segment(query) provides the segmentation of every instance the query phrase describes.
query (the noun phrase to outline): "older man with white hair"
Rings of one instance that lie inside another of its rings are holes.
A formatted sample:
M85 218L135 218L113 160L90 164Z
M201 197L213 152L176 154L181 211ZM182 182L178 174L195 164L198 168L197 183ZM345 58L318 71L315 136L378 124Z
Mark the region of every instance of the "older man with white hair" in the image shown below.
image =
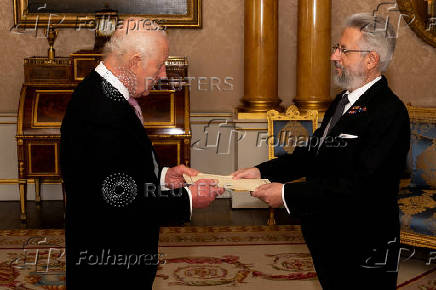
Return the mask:
M410 127L407 109L401 101L390 89L386 79L382 74L390 63L395 47L395 31L383 18L365 14L355 14L348 19L338 44L334 45L331 56L336 71L335 82L345 90L338 95L326 112L322 123L306 147L297 147L293 153L261 164L253 168L241 169L233 173L234 178L269 178L273 183L259 187L252 195L260 198L273 207L284 205L289 213L300 217L304 236L312 256L322 289L396 289L399 252L399 211L397 203L400 176L405 166L410 140ZM305 182L285 183L305 176Z
M181 165L171 168L159 168L156 154L143 126L143 117L136 99L146 95L159 78L165 78L165 61L168 56L168 41L165 33L156 25L142 25L144 19L132 18L124 22L122 29L117 30L105 48L105 59L80 83L73 94L61 127L61 166L67 194L66 213L66 289L151 289L158 264L165 262L165 256L158 252L159 225L169 222L181 223L190 220L192 208L206 207L224 190L215 186L213 180L201 180L188 187L183 187L185 181L182 174L197 175L198 171Z

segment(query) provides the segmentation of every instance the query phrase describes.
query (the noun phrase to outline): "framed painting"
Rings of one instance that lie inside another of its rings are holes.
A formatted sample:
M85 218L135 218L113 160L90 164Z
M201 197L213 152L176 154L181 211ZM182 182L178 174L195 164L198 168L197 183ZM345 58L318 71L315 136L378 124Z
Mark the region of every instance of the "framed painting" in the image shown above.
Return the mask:
M268 128L268 151L269 159L277 158L282 155L291 154L297 146L305 146L317 128L318 124L318 111L314 110L307 110L304 114L300 113L296 106L291 105L284 114L277 111L271 110L267 112Z
M104 9L109 9L116 10L121 20L132 16L139 17L149 21L153 20L166 27L189 28L201 28L201 0L95 0L91 1L87 0L14 0L14 21L15 27L23 28L52 26L66 28L92 28L95 24L95 12Z

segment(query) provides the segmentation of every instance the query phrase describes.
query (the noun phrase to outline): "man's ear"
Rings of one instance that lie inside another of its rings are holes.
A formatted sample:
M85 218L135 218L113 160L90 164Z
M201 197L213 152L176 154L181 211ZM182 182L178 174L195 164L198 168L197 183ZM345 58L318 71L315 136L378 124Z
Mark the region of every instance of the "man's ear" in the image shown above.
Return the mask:
M372 69L376 68L379 63L380 59L380 57L376 52L372 51L368 53L367 62L367 68L368 70L372 70Z
M136 70L138 66L139 66L142 59L141 55L137 53L136 53L132 55L129 60L129 64L128 64L130 69L132 70Z

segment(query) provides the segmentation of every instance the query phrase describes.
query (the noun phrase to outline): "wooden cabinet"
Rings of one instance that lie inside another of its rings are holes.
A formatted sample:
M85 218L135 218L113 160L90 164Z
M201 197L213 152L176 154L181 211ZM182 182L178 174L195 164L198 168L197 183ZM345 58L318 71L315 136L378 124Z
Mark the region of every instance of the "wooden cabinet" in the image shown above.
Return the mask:
M17 145L21 219L26 221L26 192L29 179L35 179L36 201L40 202L40 184L45 182L52 183L62 183L59 160L60 134L60 127L67 105L76 86L95 66L103 55L89 51L80 51L69 58L57 58L51 62L44 58L31 58L25 59L25 80L21 92L18 112ZM187 60L183 57L169 57L166 63L168 78L173 80L163 82L153 89L147 97L139 99L139 103L142 109L144 118L144 125L157 152L162 165L171 167L180 164L190 165L190 147L191 139L190 118L190 103L189 87L183 81L187 76Z

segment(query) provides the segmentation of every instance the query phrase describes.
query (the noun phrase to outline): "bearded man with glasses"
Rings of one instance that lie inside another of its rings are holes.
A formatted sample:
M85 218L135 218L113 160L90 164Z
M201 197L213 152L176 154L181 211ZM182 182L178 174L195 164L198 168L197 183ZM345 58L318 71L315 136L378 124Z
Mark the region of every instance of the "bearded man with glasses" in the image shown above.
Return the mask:
M296 147L293 153L260 164L253 168L241 169L233 173L234 178L268 178L272 183L258 187L252 195L263 200L273 207L285 206L288 212L300 218L304 237L311 253L322 289L375 289L392 290L396 288L399 253L400 226L397 199L400 177L405 166L410 143L410 126L408 112L401 100L392 92L382 72L386 71L393 55L396 40L393 28L383 18L365 14L355 14L348 19L339 43L333 46L331 58L335 68L334 82L345 90L338 94L327 111L321 125L314 134L313 142L304 147ZM285 183L305 176L305 182Z

